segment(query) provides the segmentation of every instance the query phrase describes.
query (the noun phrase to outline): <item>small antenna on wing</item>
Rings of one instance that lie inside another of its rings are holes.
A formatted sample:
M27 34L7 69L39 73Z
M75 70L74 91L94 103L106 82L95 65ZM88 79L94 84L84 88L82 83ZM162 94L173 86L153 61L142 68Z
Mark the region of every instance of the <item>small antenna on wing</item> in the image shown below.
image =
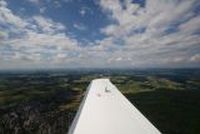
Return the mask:
M110 93L111 91L106 87L105 86L105 91L106 93Z

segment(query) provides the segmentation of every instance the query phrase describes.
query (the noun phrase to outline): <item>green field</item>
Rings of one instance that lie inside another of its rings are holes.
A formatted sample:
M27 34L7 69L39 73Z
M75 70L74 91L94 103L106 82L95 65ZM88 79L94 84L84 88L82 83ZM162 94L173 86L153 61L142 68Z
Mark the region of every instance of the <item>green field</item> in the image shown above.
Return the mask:
M0 134L33 134L37 133L42 134L62 134L66 133L72 121L78 107L84 95L85 90L92 79L103 77L110 78L111 80L117 87L141 112L164 134L195 134L200 133L200 120L199 116L200 110L200 87L199 70L195 72L193 71L168 70L162 71L164 70L153 72L151 69L150 73L146 71L142 72L127 71L119 72L96 72L98 73L91 72L76 74L71 74L64 72L60 73L56 72L40 73L30 73L6 74L4 73L0 75Z

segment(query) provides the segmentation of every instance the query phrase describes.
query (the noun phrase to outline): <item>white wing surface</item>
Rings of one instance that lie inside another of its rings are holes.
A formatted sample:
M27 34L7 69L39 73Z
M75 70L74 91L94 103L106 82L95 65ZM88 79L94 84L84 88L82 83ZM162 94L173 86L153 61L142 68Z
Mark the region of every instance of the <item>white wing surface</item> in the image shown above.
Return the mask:
M94 79L90 84L87 89L85 96L81 104L72 124L68 133L69 134L160 134L159 130L152 125L137 109L134 105L132 105L110 81L109 79Z

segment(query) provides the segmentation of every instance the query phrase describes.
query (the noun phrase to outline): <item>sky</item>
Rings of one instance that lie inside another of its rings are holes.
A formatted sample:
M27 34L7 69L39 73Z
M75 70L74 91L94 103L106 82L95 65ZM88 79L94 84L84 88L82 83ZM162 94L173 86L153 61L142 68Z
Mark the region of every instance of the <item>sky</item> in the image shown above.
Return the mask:
M10 69L55 68L175 68L200 67L200 0L0 0L0 69Z

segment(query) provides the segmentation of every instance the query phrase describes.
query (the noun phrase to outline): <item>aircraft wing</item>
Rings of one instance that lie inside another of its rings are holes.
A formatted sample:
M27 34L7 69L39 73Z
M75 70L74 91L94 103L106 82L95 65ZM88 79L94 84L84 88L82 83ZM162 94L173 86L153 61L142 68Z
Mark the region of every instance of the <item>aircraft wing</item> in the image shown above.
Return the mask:
M88 87L84 98L75 117L68 133L69 134L160 134L159 130L152 125L148 120L148 119L143 116L139 110L126 99L124 95L122 95L120 91L111 83L109 79L96 79L92 81Z

